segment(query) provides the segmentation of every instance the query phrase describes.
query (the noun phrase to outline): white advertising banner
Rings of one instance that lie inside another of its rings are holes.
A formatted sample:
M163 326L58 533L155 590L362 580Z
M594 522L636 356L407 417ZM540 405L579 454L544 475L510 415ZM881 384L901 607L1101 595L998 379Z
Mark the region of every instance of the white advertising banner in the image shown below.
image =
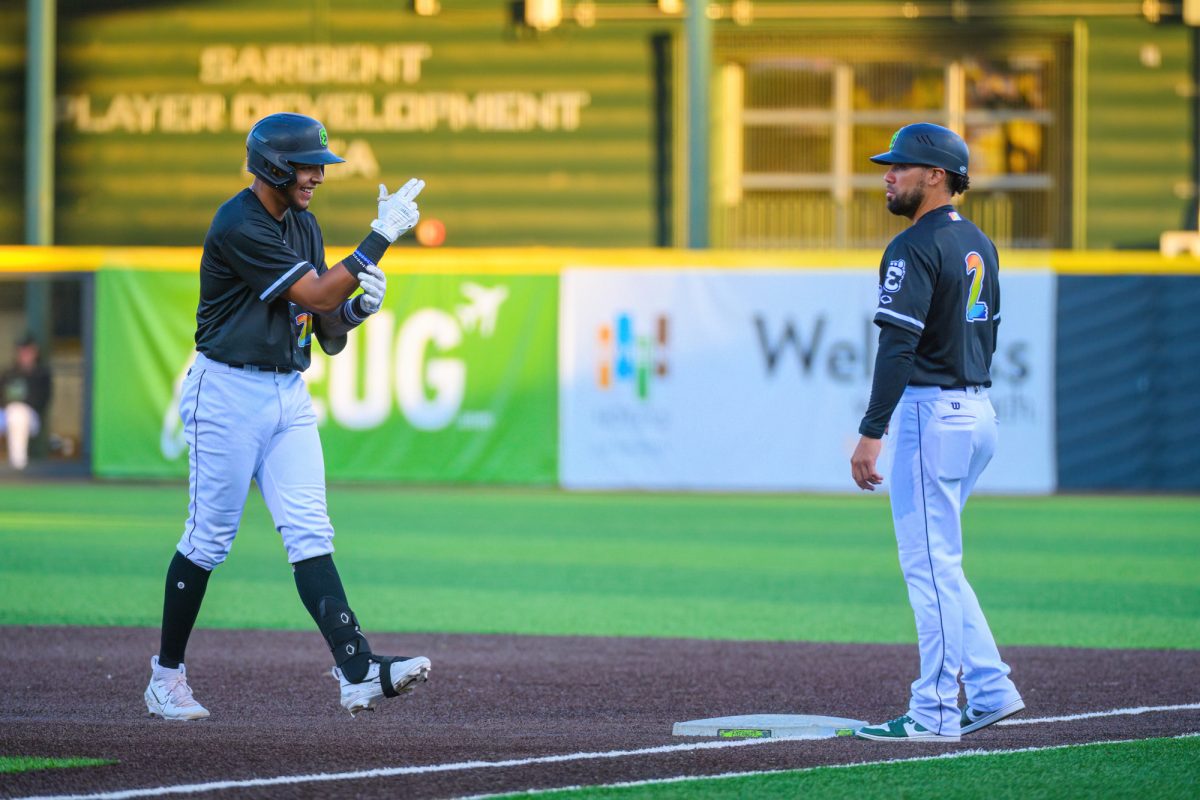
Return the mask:
M564 269L560 287L560 482L568 488L858 491L850 477L849 460L870 392L878 332L872 321L877 296L877 271L869 266L860 271ZM1038 493L1054 491L1054 275L1048 272L1005 272L1000 342L993 364L992 398L1002 421L998 453L978 485L977 492ZM881 466L888 468L887 441Z

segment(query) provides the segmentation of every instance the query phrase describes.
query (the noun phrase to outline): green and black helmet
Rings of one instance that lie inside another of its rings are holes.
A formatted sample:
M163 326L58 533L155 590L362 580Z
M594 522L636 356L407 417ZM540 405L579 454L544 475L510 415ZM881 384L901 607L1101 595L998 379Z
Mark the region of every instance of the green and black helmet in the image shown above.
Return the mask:
M274 113L260 120L251 128L246 142L248 171L275 188L283 188L296 181L296 164L317 165L344 163L342 159L329 150L326 130L318 120L304 115L292 113Z

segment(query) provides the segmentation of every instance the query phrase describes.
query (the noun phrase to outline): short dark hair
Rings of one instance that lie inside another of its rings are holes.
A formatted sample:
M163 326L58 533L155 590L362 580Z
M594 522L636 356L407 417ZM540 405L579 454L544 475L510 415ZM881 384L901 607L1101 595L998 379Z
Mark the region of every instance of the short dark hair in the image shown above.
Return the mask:
M969 189L970 185L969 175L947 172L947 184L952 196L964 193Z

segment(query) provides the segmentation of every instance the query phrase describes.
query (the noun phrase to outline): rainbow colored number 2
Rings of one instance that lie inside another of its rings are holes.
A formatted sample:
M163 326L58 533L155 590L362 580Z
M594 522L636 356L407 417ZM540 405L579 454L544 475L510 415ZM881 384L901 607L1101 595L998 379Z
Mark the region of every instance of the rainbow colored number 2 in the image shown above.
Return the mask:
M965 258L967 274L972 276L971 284L966 306L966 320L970 322L983 321L988 320L988 308L986 302L980 301L985 273L985 266L982 256L974 251L970 251Z

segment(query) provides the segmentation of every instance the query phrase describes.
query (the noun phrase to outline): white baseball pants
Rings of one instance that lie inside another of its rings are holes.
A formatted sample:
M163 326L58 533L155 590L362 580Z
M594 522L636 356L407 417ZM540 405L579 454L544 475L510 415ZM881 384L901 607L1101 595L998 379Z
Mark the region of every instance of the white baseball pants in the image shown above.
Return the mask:
M893 415L889 429L894 448L890 495L900 560L916 622L920 653L920 677L913 682L909 716L926 728L943 735L959 734L958 674L961 667L968 703L975 708L993 711L1019 698L975 595L962 570L962 543L961 512L976 482L996 450L998 422L985 388L947 390L936 387L907 387Z
M13 402L4 407L0 412L0 433L5 434L10 464L17 469L25 469L28 463L28 446L30 439L40 432L40 417L32 407L22 402Z
M189 515L177 549L192 562L210 571L225 560L236 536L252 478L256 482L284 544L290 563L332 553L334 532L327 514L323 454L308 390L299 373L253 372L216 362L199 353L181 388L180 413L189 450Z

